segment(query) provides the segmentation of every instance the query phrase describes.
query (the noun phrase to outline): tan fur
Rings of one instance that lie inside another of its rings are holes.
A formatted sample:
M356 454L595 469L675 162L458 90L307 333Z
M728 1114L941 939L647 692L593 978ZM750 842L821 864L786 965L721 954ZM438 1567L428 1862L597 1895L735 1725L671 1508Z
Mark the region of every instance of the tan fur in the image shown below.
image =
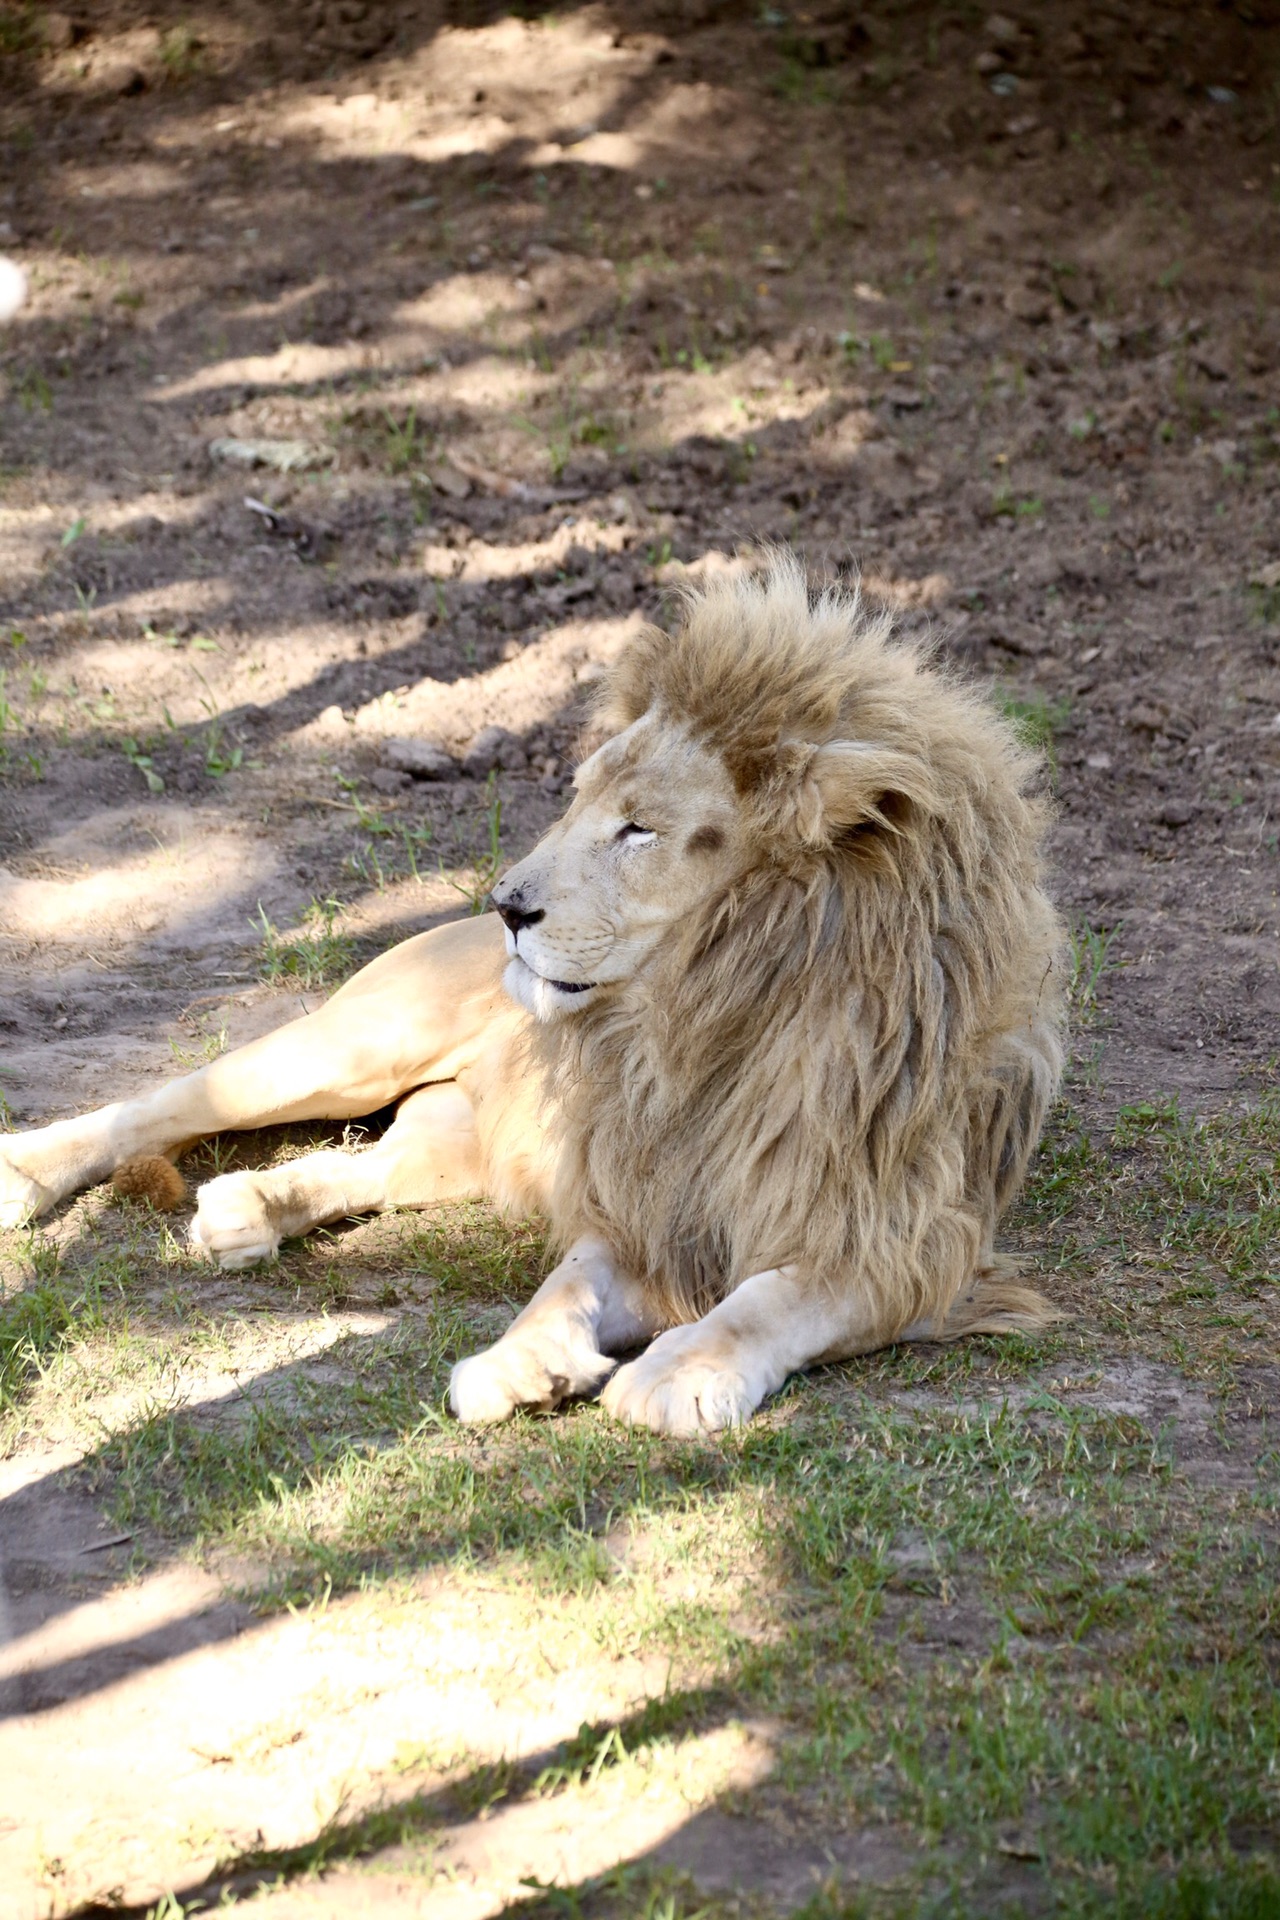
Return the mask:
M115 1168L111 1183L115 1191L123 1198L145 1201L158 1211L174 1211L188 1198L186 1184L181 1174L171 1161L160 1155L134 1157Z
M161 1155L217 1129L365 1113L400 1098L395 1125L368 1152L325 1151L273 1169L222 1176L201 1189L192 1240L227 1266L272 1257L282 1237L349 1213L485 1192L510 1211L547 1210L563 1260L499 1343L455 1368L452 1403L463 1419L485 1420L599 1389L612 1413L674 1433L711 1430L744 1418L790 1371L893 1341L1045 1323L1053 1310L1004 1276L992 1248L996 1222L1021 1182L1061 1070L1062 934L1038 875L1047 814L1040 767L988 705L840 593L811 596L799 567L779 555L762 579L718 578L688 599L679 633L643 632L614 667L600 697L599 747L581 768L568 814L494 889L495 915L418 935L362 970L320 1011L137 1101L7 1139L0 1146L0 1224L30 1216L137 1155ZM647 1352L615 1372L611 1355L649 1339Z

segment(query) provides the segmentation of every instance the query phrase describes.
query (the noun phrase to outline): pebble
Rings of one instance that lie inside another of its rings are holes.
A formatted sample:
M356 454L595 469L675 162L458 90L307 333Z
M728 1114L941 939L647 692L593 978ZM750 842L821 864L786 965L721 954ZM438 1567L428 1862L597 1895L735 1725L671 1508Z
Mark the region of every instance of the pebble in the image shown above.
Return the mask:
M1197 810L1194 804L1185 800L1173 799L1164 804L1157 816L1159 822L1172 829L1179 829L1190 823L1195 817Z
M401 737L387 739L383 745L382 756L387 768L397 775L407 775L424 780L454 780L459 771L456 761L439 740Z
M1044 324L1050 319L1053 309L1052 299L1046 292L1026 287L1013 287L1005 294L1003 304L1006 311L1013 317L1034 325Z
M209 456L218 461L250 467L269 467L281 472L289 472L327 464L334 458L331 450L303 440L219 438L209 442Z
M53 51L65 51L74 44L77 36L75 24L71 17L64 13L53 11L45 14L41 23L41 36L46 47Z
M490 726L481 730L475 737L462 760L463 771L470 777L483 779L499 768L509 771L523 770L528 764L527 750L517 736L509 730L498 726Z
M369 777L369 784L376 792L391 795L401 791L411 784L411 775L407 772L389 767L381 767L374 770Z

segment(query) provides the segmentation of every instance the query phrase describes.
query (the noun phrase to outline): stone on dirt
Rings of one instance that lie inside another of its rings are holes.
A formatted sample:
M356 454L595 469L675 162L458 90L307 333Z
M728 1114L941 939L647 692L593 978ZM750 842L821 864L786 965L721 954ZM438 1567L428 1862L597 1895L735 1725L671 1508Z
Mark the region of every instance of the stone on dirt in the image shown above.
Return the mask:
M383 745L382 756L387 769L422 780L453 780L458 772L457 763L441 741L428 738L400 738L389 738Z
M518 737L507 729L497 726L488 726L476 735L463 758L463 772L474 778L484 778L497 769L517 771L527 767L527 751Z
M251 467L269 467L281 472L288 472L321 466L329 463L333 457L330 450L303 440L257 438L253 439L219 438L209 442L209 453L215 461Z
M391 768L376 768L369 777L369 783L375 792L392 795L402 791L411 784L411 776L406 772Z

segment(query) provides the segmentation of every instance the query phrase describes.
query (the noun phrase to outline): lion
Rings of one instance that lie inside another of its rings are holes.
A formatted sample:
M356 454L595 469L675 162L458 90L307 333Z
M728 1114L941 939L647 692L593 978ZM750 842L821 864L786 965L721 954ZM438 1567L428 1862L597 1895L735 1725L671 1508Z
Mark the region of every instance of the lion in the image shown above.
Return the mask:
M492 912L407 939L356 974L321 1009L140 1098L4 1139L0 1207L11 1224L112 1173L146 1191L145 1165L223 1129L360 1116L399 1102L391 1127L365 1151L323 1150L270 1169L223 1174L199 1188L191 1244L227 1268L272 1258L283 1238L352 1214L482 1195L512 1216L545 1215L558 1263L497 1342L453 1368L450 1401L461 1421L486 1422L595 1394L618 1420L685 1437L741 1424L793 1373L903 1341L1047 1324L1055 1310L1011 1278L993 1245L997 1222L1021 1184L1060 1078L1063 1056L1063 930L1040 877L1048 812L1041 764L979 691L963 685L845 589L811 590L795 558L777 553L759 576L716 576L687 596L676 632L644 628L607 673L569 811L492 890Z

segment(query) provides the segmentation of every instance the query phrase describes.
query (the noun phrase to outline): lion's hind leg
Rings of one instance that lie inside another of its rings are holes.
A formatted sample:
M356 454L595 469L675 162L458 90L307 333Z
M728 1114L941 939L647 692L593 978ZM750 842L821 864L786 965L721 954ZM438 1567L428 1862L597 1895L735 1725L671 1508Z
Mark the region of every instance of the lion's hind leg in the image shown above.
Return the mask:
M375 1145L362 1151L326 1148L277 1167L221 1175L199 1189L196 1214L191 1227L192 1245L228 1268L241 1268L275 1257L282 1239L298 1236L327 1221L398 1207L420 1208L451 1199L476 1197L484 1191L482 1161L471 1102L458 1084L448 1081L419 1089L401 1101L392 1126Z

